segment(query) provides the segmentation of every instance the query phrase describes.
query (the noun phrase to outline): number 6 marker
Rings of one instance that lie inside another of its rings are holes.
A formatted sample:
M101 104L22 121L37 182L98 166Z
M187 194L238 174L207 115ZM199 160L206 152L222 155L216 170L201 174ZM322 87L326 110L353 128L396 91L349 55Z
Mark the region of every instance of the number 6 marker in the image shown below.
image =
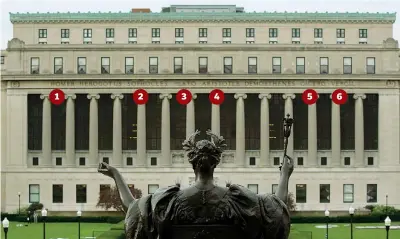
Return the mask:
M192 99L192 95L190 91L186 89L182 89L178 91L176 95L176 99L179 104L183 105L187 105Z
M332 101L336 104L341 105L346 103L348 98L347 92L342 89L338 89L336 90L332 93Z
M219 105L223 103L224 101L224 92L222 90L218 89L215 89L211 91L209 95L209 99L212 104Z
M149 98L149 96L146 90L142 89L139 89L133 92L133 98L134 102L138 105L142 105L147 103Z

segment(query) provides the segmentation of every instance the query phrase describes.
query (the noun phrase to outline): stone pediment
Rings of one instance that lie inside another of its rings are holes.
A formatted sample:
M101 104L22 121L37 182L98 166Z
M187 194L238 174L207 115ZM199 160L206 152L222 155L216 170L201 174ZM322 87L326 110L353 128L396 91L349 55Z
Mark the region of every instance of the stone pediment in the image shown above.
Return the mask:
M387 48L397 48L399 47L398 42L398 41L392 38L389 38L383 41L383 43L384 47Z
M23 48L25 46L25 42L17 38L14 38L9 41L8 42L7 48L11 49L16 48Z

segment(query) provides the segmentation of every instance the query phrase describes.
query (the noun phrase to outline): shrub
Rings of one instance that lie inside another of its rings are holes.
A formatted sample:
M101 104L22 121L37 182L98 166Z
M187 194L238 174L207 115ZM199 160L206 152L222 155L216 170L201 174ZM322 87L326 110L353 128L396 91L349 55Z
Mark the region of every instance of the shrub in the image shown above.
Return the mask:
M32 205L31 203L27 209L27 211L32 213L33 212L38 210L42 210L44 206L43 205L42 203L32 203Z
M290 192L288 195L288 199L287 206L290 212L291 211L296 211L296 205L295 201L294 194Z
M106 210L113 209L122 212L123 210L122 202L121 201L119 192L116 186L114 186L101 191L100 189L98 201L96 207L102 208ZM131 193L134 197L135 198L141 198L142 196L142 191L133 187L130 187Z
M380 205L375 205L377 206L373 207L371 215L373 216L388 215L393 215L400 212L400 210L399 210L392 206Z

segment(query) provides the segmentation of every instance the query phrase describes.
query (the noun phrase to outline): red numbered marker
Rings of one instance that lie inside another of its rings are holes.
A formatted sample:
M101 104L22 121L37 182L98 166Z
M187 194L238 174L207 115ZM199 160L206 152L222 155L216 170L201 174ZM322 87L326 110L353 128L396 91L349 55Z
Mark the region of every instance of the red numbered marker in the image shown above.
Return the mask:
M336 104L341 105L346 103L348 98L347 92L342 89L338 89L336 90L332 93L332 101Z
M209 95L209 99L212 104L214 104L219 105L223 103L224 99L224 92L222 90L218 89L215 89L211 91Z
M183 105L187 105L192 99L192 95L190 91L186 89L182 89L178 91L176 95L176 99L179 104Z
M49 99L52 104L57 105L61 105L65 100L65 93L60 89L53 89L49 94Z
M315 104L318 98L318 95L316 91L312 89L308 89L304 91L302 95L302 99L305 104L310 105Z
M146 90L142 89L139 89L133 92L133 98L134 102L138 105L146 104L148 102L149 96Z

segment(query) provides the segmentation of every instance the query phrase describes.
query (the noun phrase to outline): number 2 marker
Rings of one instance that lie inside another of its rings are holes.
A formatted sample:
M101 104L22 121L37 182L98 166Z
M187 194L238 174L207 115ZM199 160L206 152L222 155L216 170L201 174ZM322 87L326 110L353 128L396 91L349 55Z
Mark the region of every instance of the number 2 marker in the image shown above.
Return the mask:
M149 96L146 90L142 89L139 89L133 92L133 98L134 102L138 105L146 104L148 102Z

